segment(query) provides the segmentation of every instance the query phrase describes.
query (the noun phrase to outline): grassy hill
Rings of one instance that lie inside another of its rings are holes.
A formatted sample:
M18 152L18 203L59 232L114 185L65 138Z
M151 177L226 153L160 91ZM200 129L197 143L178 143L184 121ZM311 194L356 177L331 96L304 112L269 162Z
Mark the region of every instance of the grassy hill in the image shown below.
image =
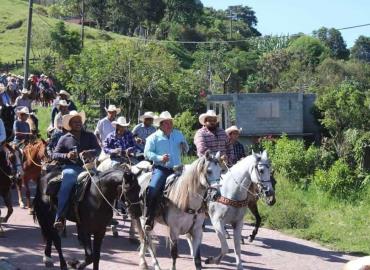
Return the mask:
M28 8L28 1L24 0L0 0L1 11L0 16L0 62L12 62L23 57L26 40ZM60 20L41 15L42 14L46 15L45 8L34 4L32 45L31 58L36 57L49 49L44 46L42 41L48 33L51 27L55 25ZM85 27L85 47L93 44L106 43L108 40L123 39L126 37L116 34L103 32L99 30L87 27ZM70 30L80 31L80 25L67 23L66 24Z

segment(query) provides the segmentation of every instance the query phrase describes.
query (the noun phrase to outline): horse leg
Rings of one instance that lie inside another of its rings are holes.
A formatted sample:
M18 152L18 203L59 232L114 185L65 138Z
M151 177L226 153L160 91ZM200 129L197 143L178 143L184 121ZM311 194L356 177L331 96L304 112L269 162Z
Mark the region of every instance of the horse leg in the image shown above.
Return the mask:
M138 229L138 233L140 241L139 258L140 256L139 267L142 270L147 270L148 268L148 266L145 259L145 252L147 247L145 239L145 234L142 228L141 223L139 218L137 219L132 219L131 224L131 226L135 226L135 224L134 224L135 222Z
M145 258L145 253L147 249L148 249L150 256L151 256L154 267L155 270L161 270L159 263L156 257L155 251L152 244L152 241L150 232L145 232L143 229L143 224L145 223L145 219L142 219L138 218L134 220L137 227L140 241L141 241L140 250L140 269L147 269L148 267ZM140 222L142 221L143 223Z
M193 258L194 256L193 244L193 238L191 234L189 233L187 234L186 235L186 239L188 243L190 250L190 254Z
M241 232L243 225L243 219L235 224L234 225L234 235L233 239L234 241L234 249L236 261L237 270L242 270L243 268L242 262L241 259L241 245L240 241L241 237Z
M178 242L177 239L172 239L171 237L170 242L170 249L172 261L172 265L171 270L176 270L176 260L178 257L178 250L177 246Z
M200 247L202 239L202 233L203 231L201 227L198 228L194 229L193 228L192 237L192 243L193 257L195 265L196 270L198 270L202 269L201 260Z
M16 186L18 197L19 207L21 208L25 208L24 201L23 203L22 190L22 179L20 179L16 181Z
M60 263L60 267L62 270L66 270L68 269L67 264L63 255L61 245L61 241L60 237L57 232L56 229L52 228L52 240L56 249L58 253Z
M101 232L94 234L93 249L93 270L99 270L99 266L100 256L102 241L104 237L105 233L105 227Z
M223 256L227 254L229 247L228 249L228 244L225 237L225 225L219 220L212 221L212 223L214 227L214 228L219 239L221 244L221 250L220 254L216 257L210 257L206 259L205 263L208 264L219 264Z
M135 223L131 218L131 221L129 231L129 241L133 243L137 243L138 241L135 235Z
M26 191L26 208L30 209L29 210L29 214L32 214L31 201L30 196L31 198L31 194L29 186L29 181L24 181L24 183Z
M248 204L248 208L249 208L251 212L254 216L256 220L255 226L253 231L251 235L249 237L249 242L253 242L254 239L258 232L258 230L261 224L261 215L260 217L257 205L257 202L253 202Z
M7 194L2 198L4 198L4 202L7 208L7 214L3 220L1 220L5 223L6 223L13 212L12 202L11 195L10 189Z
M86 233L82 233L80 229L79 231L79 234L81 234L81 240L83 243L84 248L85 252L85 261L79 264L75 265L76 269L80 269L79 270L86 268L85 267L93 262L93 257L91 243L91 234Z
M46 239L46 244L44 252L43 260L44 266L48 268L54 267L53 260L51 257L52 239Z

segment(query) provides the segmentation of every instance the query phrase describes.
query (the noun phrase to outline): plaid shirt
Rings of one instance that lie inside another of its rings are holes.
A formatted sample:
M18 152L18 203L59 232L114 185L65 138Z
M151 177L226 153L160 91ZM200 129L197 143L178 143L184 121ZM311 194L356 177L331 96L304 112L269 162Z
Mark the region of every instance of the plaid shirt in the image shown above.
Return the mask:
M106 138L103 143L103 149L106 154L112 154L112 150L119 148L123 151L135 146L132 133L128 130L127 129L121 138L117 138L116 133L116 131L110 133Z
M233 164L234 164L238 161L246 156L245 153L244 146L238 141L237 141L233 144L233 148L234 158L235 159L231 160L232 165Z
M226 133L223 129L219 128L216 129L215 133L211 132L205 126L196 132L194 139L194 143L197 149L197 154L200 158L207 150L210 150L214 155L217 151L221 151L221 155L226 155L229 161L232 161L234 155L232 146L229 144L229 140Z

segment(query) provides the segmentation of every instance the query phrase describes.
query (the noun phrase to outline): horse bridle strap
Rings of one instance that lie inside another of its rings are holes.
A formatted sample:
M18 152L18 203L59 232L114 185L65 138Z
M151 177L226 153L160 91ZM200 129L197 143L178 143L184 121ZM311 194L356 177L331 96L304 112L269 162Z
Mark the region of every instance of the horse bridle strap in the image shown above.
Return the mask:
M247 206L248 204L248 198L244 200L240 201L236 201L236 200L229 199L223 196L220 196L216 201L223 204L228 206L232 206L236 208L242 208Z

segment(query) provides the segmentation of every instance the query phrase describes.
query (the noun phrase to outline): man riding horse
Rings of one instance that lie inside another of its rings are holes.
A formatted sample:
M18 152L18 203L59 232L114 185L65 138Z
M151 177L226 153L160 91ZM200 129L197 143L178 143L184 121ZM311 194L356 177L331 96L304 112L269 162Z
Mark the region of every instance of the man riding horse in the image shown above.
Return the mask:
M86 119L84 112L71 111L68 115L63 116L63 128L69 132L61 137L52 155L52 159L59 161L63 165L62 178L62 183L58 195L58 208L54 227L61 231L64 227L66 213L68 209L68 202L70 195L70 193L76 183L78 175L83 171L83 162L80 158L81 156L83 160L89 160L99 155L101 149L94 134L83 129L83 124Z
M181 152L187 152L189 148L188 144L183 134L178 130L173 128L173 119L171 115L168 111L163 111L159 117L155 119L157 124L159 125L159 129L148 137L145 145L144 154L146 158L154 162L154 167L150 183L147 190L146 199L146 215L145 230L150 231L153 229L155 215L157 207L165 185L167 177L174 173L173 167L181 165Z
M135 126L132 132L134 136L137 148L142 152L144 152L144 149L147 137L156 131L156 127L153 126L153 122L155 117L154 113L149 111L150 112L146 112L138 118L142 122Z

